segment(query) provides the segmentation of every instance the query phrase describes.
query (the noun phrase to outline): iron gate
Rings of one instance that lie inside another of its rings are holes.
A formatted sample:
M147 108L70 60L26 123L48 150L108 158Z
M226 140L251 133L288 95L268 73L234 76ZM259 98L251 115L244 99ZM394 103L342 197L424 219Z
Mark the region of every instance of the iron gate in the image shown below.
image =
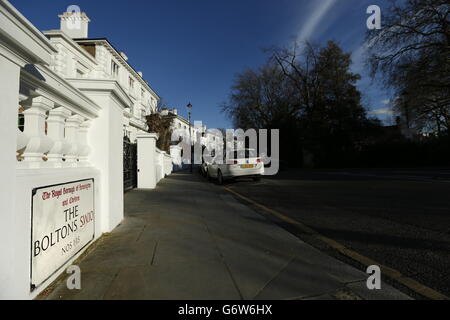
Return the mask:
M123 162L124 184L124 191L128 191L137 187L137 144L131 143L128 137L124 137L123 154Z

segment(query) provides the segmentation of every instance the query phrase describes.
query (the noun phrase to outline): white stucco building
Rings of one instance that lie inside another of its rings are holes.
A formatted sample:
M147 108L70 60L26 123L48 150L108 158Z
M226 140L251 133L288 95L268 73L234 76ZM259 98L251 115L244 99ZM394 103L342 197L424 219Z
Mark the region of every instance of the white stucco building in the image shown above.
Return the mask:
M183 142L177 146L172 146L170 152L176 169L183 169L186 165L190 164L189 156L187 156L183 153L189 152L189 147L185 145L190 145L194 148L194 152L199 152L200 155L206 147L209 151L218 150L222 150L224 143L223 137L220 130L214 129L209 129L200 121L195 121L191 122L191 133L189 130L190 125L189 120L179 115L178 110L176 109L166 109L161 110L161 115L164 117L170 117L172 120L172 126L171 128L172 132L177 132L177 135L182 137ZM201 164L202 160L201 157L197 155L194 159L195 164Z
M125 54L116 50L107 39L88 39L89 19L85 13L76 15L65 13L60 15L60 29L41 32L6 0L0 3L0 149L0 175L2 179L0 189L0 299L33 299L58 277L84 250L104 233L110 232L123 220L124 214L125 146L128 140L137 141L137 164L133 169L141 188L154 188L159 180L171 173L172 158L155 147L157 135L148 133L144 117L155 111L159 98L140 74L128 62ZM76 29L68 25L74 21L80 24Z
M88 34L88 25L90 21L85 13L81 13L81 29L67 29L67 23L72 15L66 12L60 15L60 30L43 31L57 51L52 56L52 61L50 68L59 75L67 80L74 86L82 91L91 91L93 87L98 87L102 81L115 81L120 88L121 94L127 107L124 111L124 130L133 142L138 134L147 132L148 128L144 117L155 111L160 98L144 79L142 73L135 70L128 62L128 57L121 51L116 50L107 38L89 39Z
M163 108L160 113L162 117L168 117L172 119L172 126L171 128L172 132L177 130L181 136L185 137L185 141L189 141L192 137L193 144L197 142L199 132L201 135L201 128L195 127L194 122L189 123L189 120L183 117L179 114L177 109L171 109ZM191 133L188 131L191 126Z

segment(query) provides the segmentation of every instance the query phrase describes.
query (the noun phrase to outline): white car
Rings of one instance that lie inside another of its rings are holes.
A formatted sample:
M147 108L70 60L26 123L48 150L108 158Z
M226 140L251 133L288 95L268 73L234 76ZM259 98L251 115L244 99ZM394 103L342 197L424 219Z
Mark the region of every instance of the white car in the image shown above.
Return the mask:
M224 180L241 177L252 178L256 181L260 180L264 173L264 163L260 157L258 157L257 151L252 149L243 149L228 153L227 157L223 160L217 158L213 160L212 164L208 164L207 174L209 179L217 179L219 184L223 184Z
M201 164L200 167L200 172L203 177L207 177L208 168L208 164L205 162Z

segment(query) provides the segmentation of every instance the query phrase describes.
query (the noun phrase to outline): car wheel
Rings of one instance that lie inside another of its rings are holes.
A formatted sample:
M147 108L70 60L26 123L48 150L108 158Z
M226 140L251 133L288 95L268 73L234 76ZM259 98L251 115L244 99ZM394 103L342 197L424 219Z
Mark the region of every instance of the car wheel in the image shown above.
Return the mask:
M221 185L223 185L224 182L222 173L220 172L222 171L218 171L218 175L217 176L218 180L218 184Z

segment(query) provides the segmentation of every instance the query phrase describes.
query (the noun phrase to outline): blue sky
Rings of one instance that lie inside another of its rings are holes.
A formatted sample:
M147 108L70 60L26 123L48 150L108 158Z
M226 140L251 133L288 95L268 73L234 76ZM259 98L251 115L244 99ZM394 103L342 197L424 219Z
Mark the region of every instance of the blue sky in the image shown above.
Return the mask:
M383 9L386 0L358 0L214 0L162 0L158 1L140 0L117 1L95 0L42 0L38 1L20 0L9 1L40 30L59 29L58 14L63 13L69 5L76 4L91 18L89 37L107 37L117 49L126 53L131 64L138 70L144 72L144 77L169 106L179 109L181 114L186 114L186 106L189 101L194 105L194 120L201 120L210 128L231 127L231 122L220 110L220 105L227 99L234 75L248 67L258 67L266 61L267 55L261 50L268 47L289 45L294 39L307 40L320 44L330 40L337 41L347 52L355 52L353 69L364 77L359 86L364 95L364 104L384 119L387 95L369 79L360 55L366 30L367 10L368 5L377 4Z

